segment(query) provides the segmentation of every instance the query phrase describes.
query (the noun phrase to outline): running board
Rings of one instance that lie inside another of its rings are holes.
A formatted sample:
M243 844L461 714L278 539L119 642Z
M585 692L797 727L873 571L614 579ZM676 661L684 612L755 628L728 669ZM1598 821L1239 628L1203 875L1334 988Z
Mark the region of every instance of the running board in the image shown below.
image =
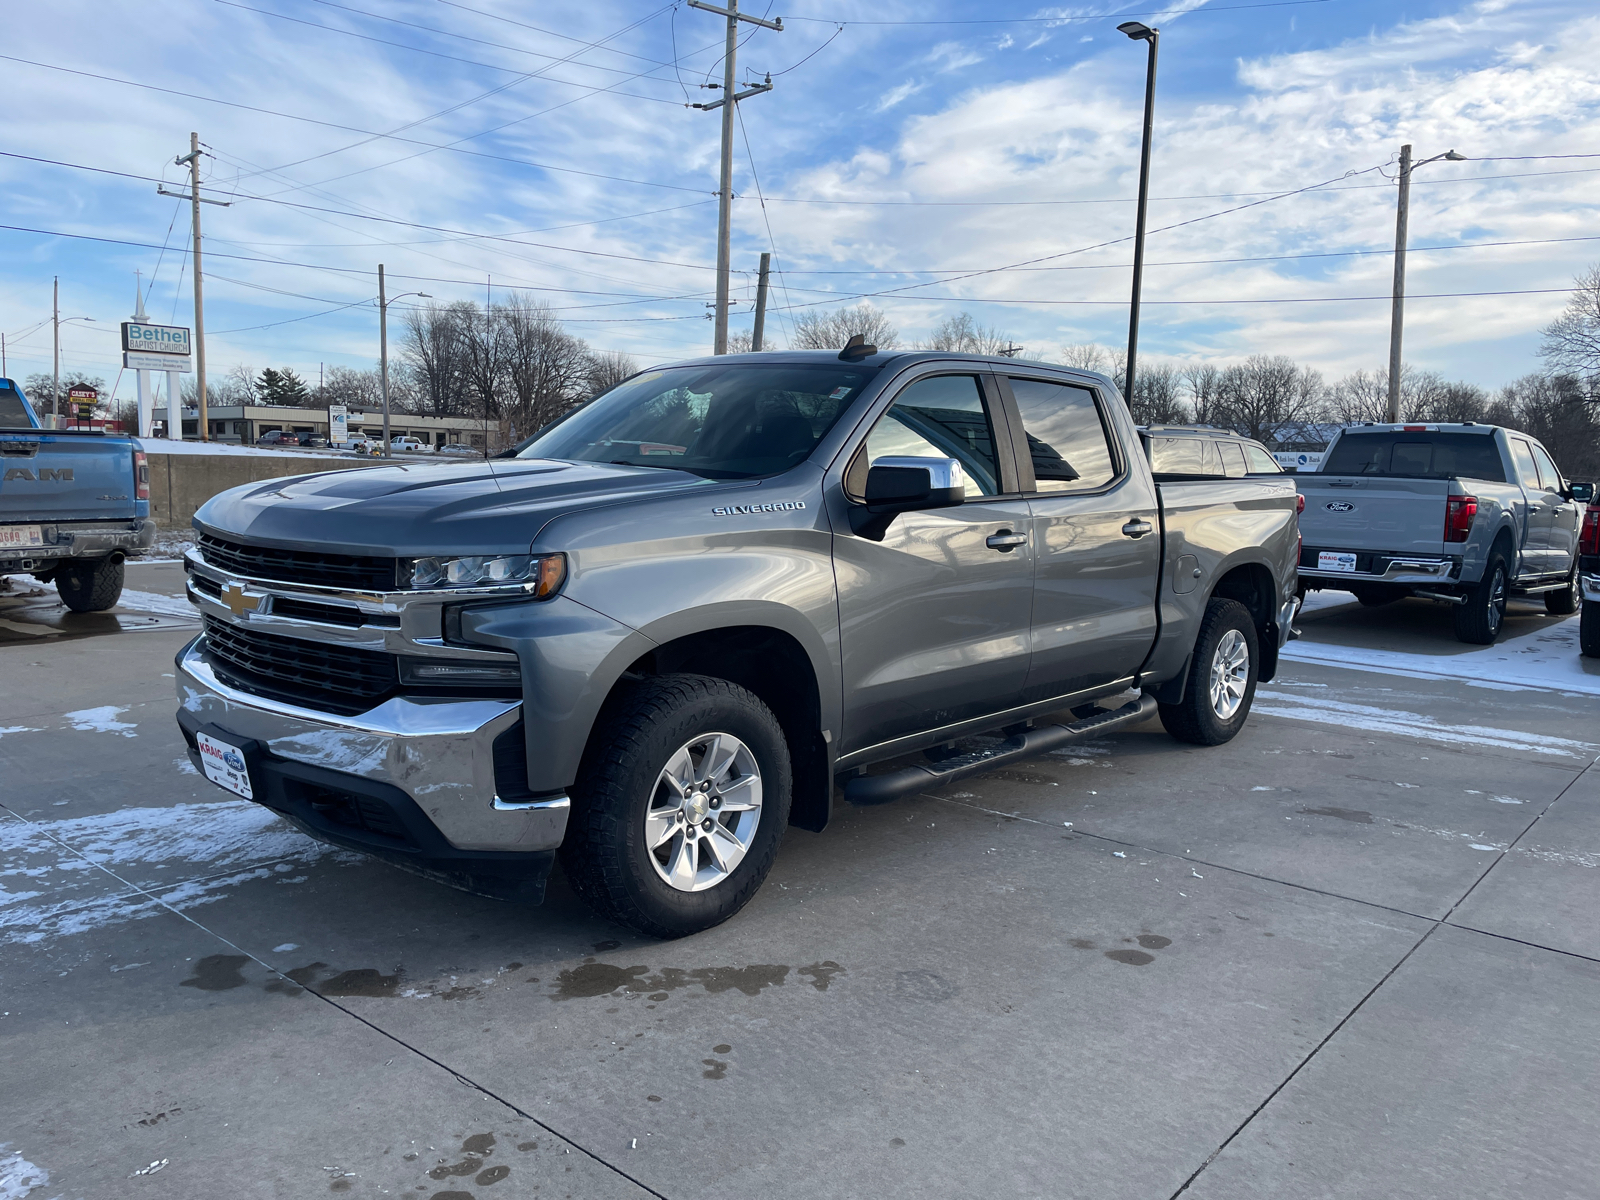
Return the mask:
M933 765L915 765L877 775L858 775L844 784L844 797L850 803L861 806L883 804L913 792L941 787L990 770L1009 762L1038 755L1083 738L1123 725L1145 720L1157 711L1158 705L1153 696L1145 695L1120 708L1065 725L1051 725L1019 732L990 748L958 756Z

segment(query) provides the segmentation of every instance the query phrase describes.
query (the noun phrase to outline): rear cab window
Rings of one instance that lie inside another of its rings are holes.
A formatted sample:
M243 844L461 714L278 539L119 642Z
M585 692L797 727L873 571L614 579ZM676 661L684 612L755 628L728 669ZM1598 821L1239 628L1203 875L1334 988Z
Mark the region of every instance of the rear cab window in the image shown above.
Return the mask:
M0 427L9 428L30 428L30 423L26 407L20 394L12 387L0 388Z
M1119 474L1116 457L1094 392L1086 388L1037 379L1007 377L1022 422L1036 493L1095 491L1110 484Z
M1494 482L1506 482L1501 456L1492 433L1476 434L1448 432L1409 432L1383 431L1345 433L1338 439L1320 469L1323 474L1354 476L1362 475L1436 479L1464 477Z

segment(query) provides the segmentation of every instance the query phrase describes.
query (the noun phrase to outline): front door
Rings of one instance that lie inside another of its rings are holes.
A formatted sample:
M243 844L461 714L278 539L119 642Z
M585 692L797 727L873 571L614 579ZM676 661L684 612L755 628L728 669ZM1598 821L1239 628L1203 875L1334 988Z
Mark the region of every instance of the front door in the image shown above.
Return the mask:
M924 375L904 387L848 462L843 483L845 495L860 496L867 467L879 457L902 456L958 459L966 472L968 501L960 507L897 515L881 542L857 535L836 522L835 551L843 661L844 726L838 752L846 753L903 736L1018 706L1028 667L1033 565L1028 503L1016 490L1016 469L1003 414L978 373Z
M1025 690L1029 703L1092 688L1135 674L1149 653L1157 633L1156 604L1162 542L1157 501L1149 474L1126 461L1113 434L1113 414L1091 388L1019 375L1005 377L1026 442L1028 459L1020 463L1021 485L1030 498L1036 559L1032 663ZM1137 435L1130 428L1122 444L1138 446Z
M1579 504L1566 498L1564 480L1550 456L1542 446L1533 443L1532 448L1539 472L1543 493L1543 502L1549 509L1550 523L1547 538L1547 563L1545 570L1551 572L1565 572L1571 569L1576 558L1581 516Z

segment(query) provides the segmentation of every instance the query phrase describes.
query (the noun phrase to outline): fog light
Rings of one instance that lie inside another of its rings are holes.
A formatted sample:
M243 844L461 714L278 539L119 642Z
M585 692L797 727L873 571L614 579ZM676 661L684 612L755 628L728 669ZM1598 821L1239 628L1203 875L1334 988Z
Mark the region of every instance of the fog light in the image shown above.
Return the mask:
M462 660L407 657L400 660L400 677L403 685L422 686L464 685L505 687L519 685L521 681L520 665L514 662L502 663Z

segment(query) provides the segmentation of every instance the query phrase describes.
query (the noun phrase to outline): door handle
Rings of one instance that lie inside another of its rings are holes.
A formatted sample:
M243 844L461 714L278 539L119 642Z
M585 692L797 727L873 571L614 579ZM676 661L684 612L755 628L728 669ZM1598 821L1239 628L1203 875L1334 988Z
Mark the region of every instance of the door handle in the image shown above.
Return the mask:
M1153 532L1154 527L1150 521L1135 518L1128 521L1122 528L1122 532L1127 536L1137 539Z
M1002 553L1008 553L1027 542L1027 534L1017 533L1007 529L1002 529L986 539L985 545Z

